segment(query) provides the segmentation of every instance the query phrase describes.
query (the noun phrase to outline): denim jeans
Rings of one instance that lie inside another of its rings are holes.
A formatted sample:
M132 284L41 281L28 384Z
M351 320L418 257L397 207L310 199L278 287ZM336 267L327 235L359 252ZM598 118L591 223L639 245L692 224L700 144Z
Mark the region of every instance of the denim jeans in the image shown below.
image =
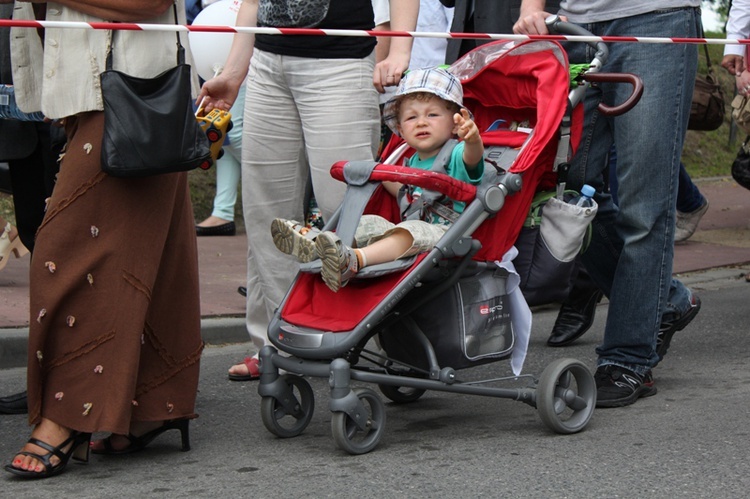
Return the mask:
M676 202L676 210L685 213L690 213L700 208L705 202L705 198L690 177L685 168L684 164L680 161L678 188L678 192ZM609 164L609 189L615 204L619 203L617 195L616 156L616 149L613 147L610 153Z
M705 203L705 199L699 189L692 181L683 164L680 162L678 189L678 193L676 203L676 210L685 213L690 213L699 209Z
M602 73L632 73L640 76L644 84L644 93L639 103L631 111L615 117L603 116L596 108L601 100L610 106L623 102L632 90L628 84L601 83L586 93L584 132L569 173L568 184L575 189L586 183L596 187L599 210L593 224L593 241L581 258L592 278L610 299L609 312L603 342L597 349L598 365L615 364L644 374L659 361L654 346L663 315L686 312L690 306L690 291L672 276L674 226L679 164L689 113L697 61L697 47L689 44L609 43L609 59L602 69ZM696 37L700 9L684 8L663 10L625 18L582 25L598 36L625 36ZM617 172L619 208L605 188L604 170L607 166L607 155L613 142L617 145ZM593 48L581 43L570 43L567 47L571 64L590 61Z

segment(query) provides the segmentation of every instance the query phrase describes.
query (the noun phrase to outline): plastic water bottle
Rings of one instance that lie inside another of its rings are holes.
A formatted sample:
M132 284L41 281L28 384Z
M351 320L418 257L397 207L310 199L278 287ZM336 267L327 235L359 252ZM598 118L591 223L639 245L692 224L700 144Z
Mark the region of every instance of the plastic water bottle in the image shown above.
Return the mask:
M44 121L45 117L41 112L25 113L18 108L16 102L14 88L12 85L0 84L0 119L6 119L24 121Z
M591 186L585 183L581 189L581 194L578 198L573 200L575 205L579 207L592 207L594 203L592 199L595 193L595 189Z

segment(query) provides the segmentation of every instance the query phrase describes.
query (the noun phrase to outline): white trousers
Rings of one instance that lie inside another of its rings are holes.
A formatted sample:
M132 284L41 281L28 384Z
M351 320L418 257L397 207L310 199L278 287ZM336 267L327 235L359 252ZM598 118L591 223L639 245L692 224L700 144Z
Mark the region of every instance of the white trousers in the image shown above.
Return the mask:
M270 225L274 217L303 221L304 210L303 203L307 180L311 178L315 197L324 219L330 217L343 199L345 184L330 177L330 167L338 160L370 160L374 158L379 138L380 122L377 91L373 88L374 54L364 59L318 59L282 56L256 49L251 60L247 82L242 145L242 186L243 210L248 239L246 320L248 331L255 346L259 348L268 343L266 327L299 269L295 259L278 251L271 238Z

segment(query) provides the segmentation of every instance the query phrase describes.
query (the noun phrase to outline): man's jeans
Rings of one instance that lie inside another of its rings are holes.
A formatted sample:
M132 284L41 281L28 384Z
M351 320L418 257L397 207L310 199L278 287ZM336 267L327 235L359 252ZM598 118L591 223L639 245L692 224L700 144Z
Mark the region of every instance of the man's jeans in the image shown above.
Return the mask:
M593 241L582 260L595 281L610 299L609 310L603 343L598 347L599 365L616 364L644 374L659 361L654 347L662 317L684 312L690 308L690 291L678 281L672 279L673 239L679 165L689 112L697 61L697 47L689 44L620 43L609 43L610 54L602 73L632 73L640 76L644 84L644 92L640 102L630 111L618 117L605 117L595 109L601 100L610 106L623 102L632 92L629 84L602 83L588 91L585 100L585 130L568 176L568 184L576 189L586 182L597 189L596 200L600 208L593 224ZM666 10L610 21L582 25L597 36L631 36L696 37L700 10L691 8ZM615 142L617 149L617 169L619 209L604 190L604 172L610 147ZM593 48L581 43L572 43L567 48L571 63L589 62Z
M676 203L676 209L683 213L691 213L697 210L703 206L706 200L696 185L692 181L683 164L681 162L679 172L678 193Z

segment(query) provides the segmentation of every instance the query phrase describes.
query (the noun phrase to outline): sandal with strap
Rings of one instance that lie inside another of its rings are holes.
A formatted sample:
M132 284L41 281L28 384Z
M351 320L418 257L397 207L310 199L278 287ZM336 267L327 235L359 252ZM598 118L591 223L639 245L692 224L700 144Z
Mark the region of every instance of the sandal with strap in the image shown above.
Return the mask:
M102 449L91 449L92 454L105 455L120 455L134 453L145 449L156 437L169 430L174 429L179 429L181 436L181 442L182 446L181 451L185 452L190 450L189 435L189 419L180 419L165 421L162 426L156 428L140 436L136 436L132 434L124 435L118 435L128 440L128 445L121 449L117 449L113 446L111 441L112 435L101 440L105 448Z
M358 273L358 262L357 257L353 249L346 246L333 232L325 231L318 235L316 239L316 248L321 261L321 276L326 285L334 292L345 286L352 277Z
M302 263L307 263L312 261L318 257L315 246L315 238L320 234L320 230L316 228L309 228L299 222L295 221L278 218L272 221L271 226L271 232L273 241L275 245L281 252L295 257Z
M28 443L39 447L49 452L43 455L28 451L19 451L17 455L29 456L40 462L45 467L44 471L39 472L18 468L10 464L4 467L5 470L20 477L28 479L38 479L51 477L59 474L63 472L70 458L83 462L88 462L89 452L89 445L91 434L74 431L71 431L69 437L56 447L33 437L28 440ZM52 457L56 457L60 461L55 464L52 463Z
M231 381L238 381L240 382L257 380L260 379L259 363L259 359L255 357L246 357L243 361L248 370L248 374L243 375L237 374L228 374L228 379Z

